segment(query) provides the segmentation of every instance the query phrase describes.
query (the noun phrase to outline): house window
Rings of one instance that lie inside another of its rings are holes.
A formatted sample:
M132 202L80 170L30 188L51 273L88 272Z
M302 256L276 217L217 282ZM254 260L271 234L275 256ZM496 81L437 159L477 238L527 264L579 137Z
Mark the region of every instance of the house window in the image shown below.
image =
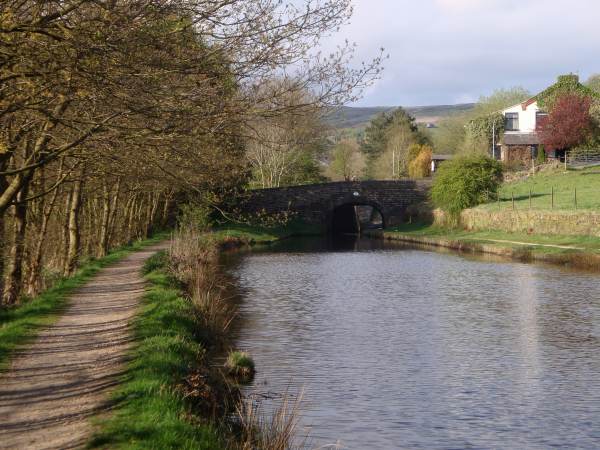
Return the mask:
M519 113L506 113L505 116L505 130L508 131L518 131L519 129Z
M536 113L536 130L541 128L544 127L547 122L548 118L548 114L544 112L539 111L537 112Z

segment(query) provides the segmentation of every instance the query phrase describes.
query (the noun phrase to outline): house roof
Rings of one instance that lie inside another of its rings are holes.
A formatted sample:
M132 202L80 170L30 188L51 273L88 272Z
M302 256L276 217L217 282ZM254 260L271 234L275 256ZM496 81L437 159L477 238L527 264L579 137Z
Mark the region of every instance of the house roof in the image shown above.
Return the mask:
M506 145L539 145L539 139L536 133L505 133L503 139L503 143Z
M524 112L530 105L536 102L541 102L549 96L551 96L556 92L562 89L569 91L576 92L593 98L600 99L600 94L579 82L579 77L573 73L568 75L563 75L559 76L557 81L541 92L534 96L527 99L522 102L504 109L501 112L520 106Z
M432 160L436 160L440 161L445 160L449 160L454 158L454 155L450 154L433 154L431 158Z

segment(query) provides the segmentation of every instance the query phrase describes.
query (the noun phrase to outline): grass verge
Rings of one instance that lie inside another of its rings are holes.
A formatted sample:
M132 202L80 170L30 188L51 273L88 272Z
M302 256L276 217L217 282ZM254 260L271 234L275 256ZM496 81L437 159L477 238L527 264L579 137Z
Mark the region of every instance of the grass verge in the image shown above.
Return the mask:
M280 240L295 236L301 236L318 235L323 234L323 230L319 226L307 224L299 221L295 221L285 225L280 225L273 227L268 227L254 226L242 224L229 223L213 228L213 236L224 246L240 244L244 245L259 244L268 244Z
M167 233L161 233L149 239L137 242L131 245L114 250L104 257L86 262L73 276L61 280L52 287L32 299L12 308L0 310L0 370L6 370L12 353L18 347L26 344L36 337L37 330L41 327L50 325L56 321L67 304L69 295L76 289L84 285L101 269L120 260L133 251L138 250L146 246L159 242L167 237Z
M226 447L217 429L208 423L204 423L193 414L191 404L186 400L183 389L177 387L203 357L205 351L195 338L197 324L194 318L193 304L181 296L178 284L165 273L162 266L166 260L164 253L159 253L148 260L145 266L146 278L151 285L142 302L141 309L134 322L134 337L136 342L127 376L114 395L116 407L110 417L100 422L98 431L90 444L91 448L164 449L205 449L215 450Z
M500 231L468 231L460 229L449 229L434 225L420 224L408 224L386 230L382 235L386 239L435 246L476 253L486 253L499 255L527 261L531 260L595 270L600 270L600 238L589 236L554 236L519 233L511 233Z

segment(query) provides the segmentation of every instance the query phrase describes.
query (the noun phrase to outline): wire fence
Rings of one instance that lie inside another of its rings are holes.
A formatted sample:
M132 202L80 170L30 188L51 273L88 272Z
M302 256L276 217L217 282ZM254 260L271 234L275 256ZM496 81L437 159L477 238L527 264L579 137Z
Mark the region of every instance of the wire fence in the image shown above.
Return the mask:
M549 189L537 190L532 188L525 192L522 190L508 192L498 193L495 200L499 209L525 210L527 209L532 210L536 209L540 210L557 209L567 210L588 209L593 206L589 204L591 199L595 202L599 199L595 195L593 199L589 197L589 192L578 190L576 186L567 188L560 188L550 187Z
M600 165L600 149L582 149L565 153L565 165L571 168L582 168L592 166L596 166Z

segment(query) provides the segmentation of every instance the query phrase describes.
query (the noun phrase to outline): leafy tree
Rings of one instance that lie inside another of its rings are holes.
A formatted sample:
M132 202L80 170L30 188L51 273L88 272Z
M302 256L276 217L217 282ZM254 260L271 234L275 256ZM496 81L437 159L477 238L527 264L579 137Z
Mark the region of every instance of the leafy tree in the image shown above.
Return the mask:
M434 179L431 191L431 197L434 205L449 214L450 218L456 222L462 210L475 206L487 200L496 193L502 181L503 168L501 163L488 157L480 155L458 157L440 166Z
M148 235L156 227L166 226L174 216L173 209L180 200L195 196L217 209L247 182L249 172L245 152L254 125L266 122L283 129L301 131L284 136L293 152L293 169L281 175L284 183L316 177L321 138L314 134L315 127L303 127L295 120L307 111L336 106L355 99L379 74L381 59L377 57L354 70L346 66L354 51L351 43L324 57L317 53L319 39L348 21L352 10L349 0L283 2L276 0L147 0L125 1L99 0L4 0L0 2L0 295L5 303L12 305L23 291L33 295L49 283L43 274L70 275L81 257L104 255L110 248ZM301 102L289 102L290 93L304 93ZM285 73L286 83L278 82Z
M466 132L462 150L467 153L475 153L488 154L492 146L494 136L498 143L499 137L504 131L504 120L500 111L508 107L519 103L525 100L531 96L529 92L521 87L515 87L508 89L499 89L489 96L480 98L473 111L470 115L470 119L466 124Z
M466 130L465 126L468 120L466 115L462 114L456 114L443 119L438 122L436 131L433 135L433 146L438 153L447 154L452 154L457 152L463 148L466 136Z
M475 106L472 112L472 116L479 117L499 112L500 110L519 103L531 97L530 92L524 88L519 86L506 89L498 89L488 96L481 96Z
M274 117L266 117L255 120L249 128L251 133L246 142L246 159L252 170L253 175L250 186L268 188L322 181L323 178L320 173L320 161L324 156L326 145L326 128L322 122L319 108L301 105L310 105L310 95L305 91L290 91L285 99L285 105L288 109L282 111Z
M422 144L428 142L428 138L419 130L414 118L407 113L403 108L398 108L390 113L383 113L374 118L365 131L361 149L367 157L367 175L371 178L392 178L406 175L408 160L408 149L411 144Z
M419 154L425 149L430 149L430 145L425 145L414 143L409 146L407 150L407 156L408 164L418 157Z
M391 112L385 112L378 115L373 119L365 130L363 140L361 144L361 149L365 155L370 158L375 158L381 154L385 149L390 134L390 130L394 128L402 128L418 135L420 140L424 140L424 137L419 134L419 130L414 117L410 116L403 108L400 107Z
M600 94L600 74L592 74L588 79L585 84L587 87Z
M498 89L488 96L482 96L477 103L472 111L462 114L451 116L439 122L437 131L434 137L434 148L440 153L476 153L487 154L491 148L492 140L492 132L495 126L497 139L502 134L504 123L500 111L505 108L520 103L531 96L527 90L521 87L515 87L507 89Z
M331 155L331 161L328 170L330 178L334 180L343 180L347 181L355 179L359 179L362 177L365 165L364 156L360 151L359 144L354 140L346 139L339 142L334 148Z
M566 94L556 98L553 104L553 107L546 120L542 121L538 126L538 133L540 141L547 150L559 150L572 148L584 143L591 134L592 128L592 120L590 113L591 99L588 97L583 97L576 94Z
M551 111L554 107L557 100L562 97L570 95L575 95L581 97L586 97L592 99L596 99L600 98L600 94L589 87L580 83L578 75L571 74L559 76L557 82L552 85L536 96L539 106L547 111Z
M290 186L325 182L327 179L323 174L320 160L325 152L324 148L325 146L324 142L319 142L298 150L298 154L295 159L295 163L287 175L282 178L282 186Z
M424 178L430 176L431 172L432 151L431 147L427 146L420 146L420 150L416 157L412 159L409 164L408 171L408 175L412 178Z

